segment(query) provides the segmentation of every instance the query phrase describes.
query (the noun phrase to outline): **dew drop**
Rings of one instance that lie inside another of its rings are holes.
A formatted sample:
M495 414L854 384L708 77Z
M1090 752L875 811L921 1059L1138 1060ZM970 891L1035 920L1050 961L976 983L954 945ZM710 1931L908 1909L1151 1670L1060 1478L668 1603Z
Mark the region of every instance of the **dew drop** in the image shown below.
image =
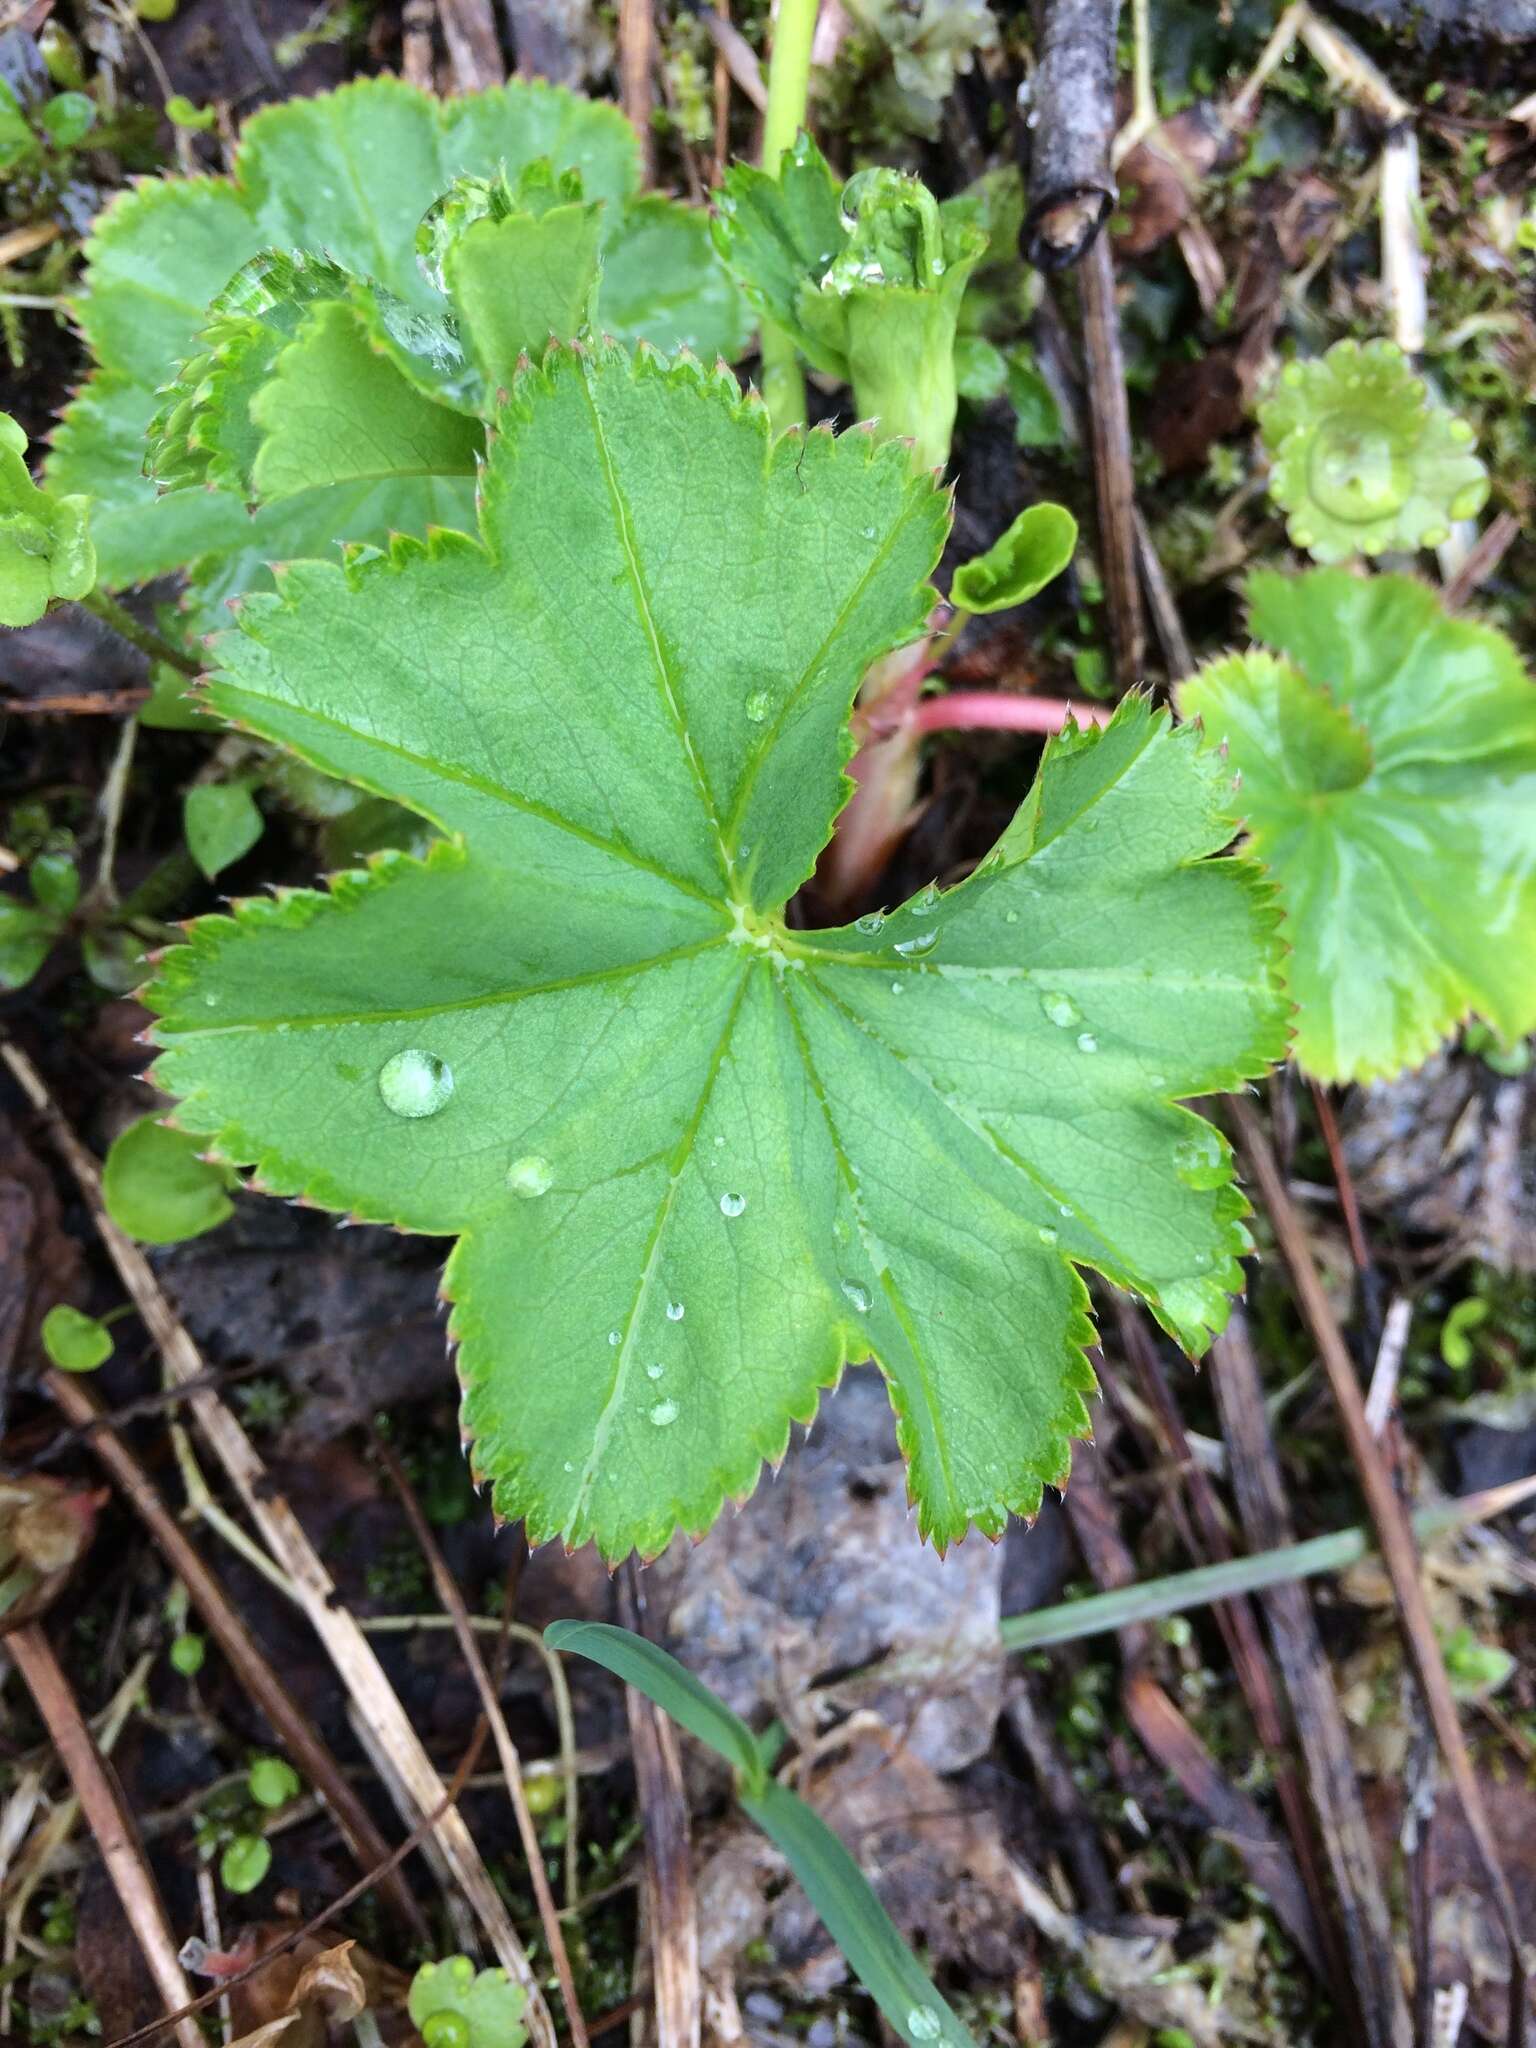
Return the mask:
M900 995L904 990L904 983L899 980L894 980L890 985L890 992L894 995Z
M620 1330L612 1329L608 1334L608 1343L610 1347L616 1347L622 1342Z
M1067 1028L1081 1021L1081 1013L1074 1001L1063 991L1044 992L1040 998L1042 1010L1049 1021L1061 1028Z
M1176 1175L1184 1183L1197 1191L1213 1189L1224 1185L1229 1173L1221 1142L1213 1127L1203 1125L1181 1138L1174 1147L1173 1158Z
M720 1196L719 1205L722 1215L731 1219L739 1217L746 1207L746 1197L739 1194L726 1192Z
M205 1006L211 1008L216 1006L220 999L219 995L214 992L208 992L203 995L202 1000Z
M914 2041L925 2043L937 2040L942 2032L942 2022L939 2014L931 2008L915 2007L907 2014L907 2031Z
M869 1291L859 1283L845 1278L840 1284L842 1293L859 1314L867 1314L871 1305L871 1297Z
M1005 922L1010 925L1014 925L1018 923L1020 914L1016 908L1009 908L1005 914Z
M667 1320L675 1323L683 1320L685 1313L685 1305L680 1301L669 1301L666 1306L665 1312Z
M1094 1033L1084 1032L1078 1035L1076 1041L1078 1049L1085 1054L1095 1053L1098 1049L1098 1041Z
M511 1192L524 1199L533 1199L544 1195L552 1185L553 1171L549 1161L541 1155L530 1154L517 1159L508 1170L506 1178L507 1185Z
M767 719L770 708L770 700L767 691L760 690L752 692L746 699L744 707L746 719L755 724L761 724Z
M876 529L873 525L863 528L863 537L867 540L873 540L876 536Z
M917 932L907 939L897 942L894 949L896 953L905 957L914 957L923 955L932 950L938 939L938 928L934 927Z
M879 934L885 922L884 913L876 911L860 916L855 921L855 928L860 932L867 935Z
M434 1115L445 1107L454 1092L453 1076L447 1063L429 1052L416 1048L408 1048L391 1057L378 1072L378 1088L384 1104L393 1113L406 1119L419 1119Z
M658 1380L663 1376L664 1368L660 1362L654 1362L645 1368L647 1377L653 1381Z
M563 1470L568 1474L574 1472L575 1467L573 1461L565 1460L563 1466Z
M666 1427L675 1421L679 1412L678 1404L675 1400L665 1399L653 1405L649 1411L649 1420L655 1427Z
M938 904L939 894L936 882L930 881L913 901L913 910L924 911L933 909Z
M723 1134L716 1134L712 1142L716 1148L723 1148L725 1144L725 1138Z

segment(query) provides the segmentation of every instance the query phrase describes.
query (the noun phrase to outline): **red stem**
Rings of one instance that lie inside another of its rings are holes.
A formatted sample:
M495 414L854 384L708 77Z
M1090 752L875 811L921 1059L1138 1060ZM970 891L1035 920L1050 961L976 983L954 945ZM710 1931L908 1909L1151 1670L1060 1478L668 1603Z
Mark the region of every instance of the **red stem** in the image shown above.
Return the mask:
M952 691L924 699L911 714L911 723L918 732L927 734L943 730L969 730L990 729L1049 734L1061 731L1070 717L1082 724L1107 725L1112 714L1107 708L1090 703L993 691Z

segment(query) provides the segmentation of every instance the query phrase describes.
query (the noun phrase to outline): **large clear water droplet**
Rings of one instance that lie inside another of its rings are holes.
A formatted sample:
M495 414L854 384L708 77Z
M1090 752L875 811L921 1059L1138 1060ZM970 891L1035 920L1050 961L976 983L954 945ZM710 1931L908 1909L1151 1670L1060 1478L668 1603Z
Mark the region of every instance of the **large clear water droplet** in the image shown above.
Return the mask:
M1049 1246L1058 1243L1059 1233L1055 1228L1047 1225L1039 1227L1037 1233L1040 1243Z
M679 1412L678 1403L671 1399L665 1399L653 1405L649 1411L649 1420L655 1427L667 1427L676 1420Z
M866 935L875 935L881 931L885 922L884 913L876 911L858 917L855 921L855 929Z
M770 697L766 691L760 690L751 693L745 700L744 708L746 719L755 724L760 724L766 721L771 707Z
M1060 1028L1069 1028L1073 1025L1081 1022L1082 1013L1069 995L1060 991L1048 991L1041 994L1041 1007L1048 1020Z
M905 957L919 957L931 951L939 937L938 929L934 927L918 931L908 938L897 942L894 949L896 953Z
M665 1312L667 1320L674 1322L679 1322L685 1318L685 1305L680 1301L669 1301L666 1306Z
M445 1107L454 1092L454 1079L447 1063L433 1054L417 1048L408 1048L391 1057L378 1072L378 1088L385 1106L393 1113L406 1119L419 1119L435 1115Z
M1228 1167L1217 1131L1207 1125L1186 1135L1175 1144L1173 1156L1176 1176L1194 1190L1210 1190L1224 1185L1228 1175Z
M871 1306L871 1296L868 1290L858 1282L848 1279L843 1279L840 1284L842 1293L859 1314L867 1314Z
M658 1380L664 1375L664 1366L658 1362L653 1362L645 1368L647 1377L652 1380Z
M933 2042L940 2037L942 2030L942 2018L936 2010L924 2007L915 2007L907 2014L907 2031L912 2040L921 2043Z
M1095 1053L1098 1049L1098 1040L1094 1034L1084 1031L1077 1036L1076 1043L1079 1050L1084 1053Z
M733 1219L740 1216L746 1207L746 1196L728 1192L721 1195L719 1201L720 1210L725 1217Z
M506 1183L511 1192L524 1199L539 1198L547 1192L553 1182L553 1170L549 1161L541 1155L530 1154L517 1159L508 1169Z

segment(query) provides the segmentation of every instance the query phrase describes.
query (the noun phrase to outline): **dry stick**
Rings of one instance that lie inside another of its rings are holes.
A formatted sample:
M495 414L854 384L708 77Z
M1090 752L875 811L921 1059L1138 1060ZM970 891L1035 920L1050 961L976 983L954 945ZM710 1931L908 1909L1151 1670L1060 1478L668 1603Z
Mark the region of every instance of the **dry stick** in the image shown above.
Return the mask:
M418 1813L435 1812L442 1800L442 1781L356 1619L344 1606L333 1604L335 1585L292 1508L272 1486L270 1475L239 1421L213 1393L192 1395L192 1413L270 1551L292 1581L298 1600L363 1718L387 1748ZM73 1173L121 1279L174 1381L201 1379L206 1367L193 1341L170 1306L141 1250L116 1227L102 1205L98 1165L60 1113L35 1067L15 1046L0 1040L0 1055L45 1120L50 1136ZM469 1900L498 1960L527 1991L529 2027L537 2048L555 2048L555 2029L539 1984L508 1913L460 1813L449 1808L436 1823L436 1835L456 1881Z
M494 1740L514 1812L544 1932L555 1966L575 2048L586 2048L587 2035L556 1905L545 1873L542 1846L527 1802L521 1763L483 1657L463 1595L451 1573L407 1475L394 1449L374 1430L373 1450L385 1467L401 1501L418 1544L429 1565L437 1594L451 1619L462 1656L469 1669Z
M22 1675L67 1772L155 1984L170 2014L187 2004L190 1993L154 1879L134 1835L120 1793L99 1754L76 1699L40 1624L32 1622L10 1632L4 1642ZM194 2020L183 2018L175 2023L182 2048L207 2048Z
M1038 63L1033 79L1026 125L1030 137L1028 175L1029 205L1022 232L1023 252L1034 266L1050 272L1067 268L1081 258L1106 221L1117 194L1109 159L1115 126L1115 55L1119 0L1047 0Z
M106 2048L137 2048L137 2044L161 2035L172 2024L217 2003L234 1989L246 1983L339 1916L401 1864L407 1856L427 1841L445 1814L451 1813L469 1780L484 1743L486 1729L482 1720L442 1797L386 1859L304 1923L284 1935L242 1970L221 1979L215 1988L187 2003L180 2011L140 2027L108 2044ZM207 2048L200 2036L198 2048Z
M389 1850L358 1796L286 1687L256 1646L222 1584L191 1543L128 1446L107 1429L91 1427L104 1419L95 1395L71 1375L51 1370L44 1381L53 1400L78 1429L91 1429L91 1446L145 1526L245 1689L265 1715L290 1758L323 1797L361 1868L367 1869L384 1860ZM399 1872L389 1873L384 1896L420 1939L428 1939L428 1923Z
M1381 1451L1370 1431L1353 1363L1314 1263L1307 1237L1265 1133L1248 1101L1234 1096L1229 1107L1240 1145L1295 1286L1299 1307L1325 1368L1395 1596L1399 1621L1439 1745L1511 1949L1507 2040L1517 2048L1524 2034L1525 1980L1519 1919L1468 1751L1419 1572L1417 1548L1407 1514L1393 1486Z
M490 0L439 0L438 10L456 91L469 92L503 84L506 72Z
M652 0L620 0L618 32L621 106L635 133L639 144L642 185L648 186L653 182L655 170L653 133L655 36Z
M1227 1835L1254 1883L1268 1894L1278 1919L1314 1968L1319 1968L1319 1940L1310 1902L1288 1849L1252 1798L1226 1780L1198 1735L1148 1669L1153 1636L1145 1623L1135 1622L1118 1630L1124 1669L1120 1700L1130 1723L1149 1754L1168 1770L1212 1825ZM1129 1585L1135 1578L1135 1562L1121 1534L1095 1446L1078 1444L1065 1503L1075 1538L1095 1580L1104 1587Z
M1114 652L1116 681L1122 691L1139 681L1144 659L1144 631L1137 563L1133 475L1127 395L1116 298L1113 257L1106 237L1098 236L1086 254L1079 269L1084 351L1088 372L1089 422L1093 459L1099 535Z
M1216 1604L1214 1615L1225 1637L1260 1740L1271 1761L1277 1795L1300 1875L1311 1904L1319 1938L1319 1958L1342 2005L1347 2009L1350 1991L1301 1785L1294 1768L1282 1714L1253 1606L1247 1597ZM1145 1321L1129 1301L1116 1296L1115 1307L1123 1343L1162 1430L1169 1451L1178 1462L1204 1554L1197 1562L1231 1558L1233 1550L1212 1483L1193 1455L1185 1427Z
M625 1692L639 1807L645 1832L645 1904L653 1963L654 1999L659 2048L699 2048L703 1996L700 1972L696 1902L692 1871L687 1808L678 1743L673 1722L645 1695L626 1685ZM643 1634L642 1605L636 1587L636 1573L631 1560L618 1581L621 1618L632 1631Z
M1352 1986L1370 2048L1399 2048L1409 2037L1409 2017L1395 1962L1390 1913L1382 1889L1343 1717L1308 1595L1299 1581L1274 1587L1261 1595L1307 1763L1309 1784L1332 1871L1339 1914L1349 1952ZM1229 1454L1234 1491L1248 1544L1256 1550L1291 1543L1294 1535L1244 1312L1235 1306L1226 1331L1214 1341L1211 1376Z
M1442 588L1442 601L1448 610L1457 610L1493 575L1509 548L1522 532L1520 521L1506 510L1496 517L1464 556L1454 575Z

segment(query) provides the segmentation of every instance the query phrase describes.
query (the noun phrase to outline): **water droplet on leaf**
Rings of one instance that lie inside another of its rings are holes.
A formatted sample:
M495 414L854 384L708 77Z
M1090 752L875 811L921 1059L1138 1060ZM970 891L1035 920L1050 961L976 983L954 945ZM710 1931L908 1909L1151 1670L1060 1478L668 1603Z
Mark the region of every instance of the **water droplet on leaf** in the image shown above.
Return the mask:
M379 1092L386 1107L394 1114L409 1119L429 1118L444 1108L454 1092L453 1076L447 1064L435 1055L417 1048L407 1048L385 1062L378 1075Z
M872 912L861 916L855 920L855 928L860 932L867 935L878 934L884 926L885 918L883 912Z
M907 939L897 942L894 950L900 955L907 957L921 956L931 951L938 939L938 929L934 927L917 932Z
M746 1207L746 1197L733 1193L724 1193L720 1196L719 1205L721 1212L725 1217L733 1219L740 1216Z
M1078 1049L1082 1052L1088 1054L1095 1053L1098 1049L1098 1041L1095 1035L1086 1031L1078 1035L1076 1042Z
M667 1320L674 1322L680 1322L685 1316L685 1305L680 1301L668 1301L665 1312Z
M770 700L766 691L758 690L750 694L745 701L744 709L747 720L758 725L767 719L770 708Z
M668 1426L676 1420L679 1411L677 1401L666 1399L653 1405L649 1411L649 1421L658 1428Z
M1043 1012L1049 1021L1061 1028L1067 1028L1081 1021L1081 1013L1074 1001L1064 992L1044 992L1040 999Z
M855 1281L845 1279L840 1282L842 1292L857 1312L863 1315L869 1311L871 1304L871 1297L867 1289Z
M937 2040L942 2032L941 2016L931 2008L915 2007L907 2014L907 2031L914 2041L925 2043Z
M541 1155L530 1154L517 1159L508 1170L506 1178L508 1188L521 1198L532 1199L544 1195L552 1184L553 1171L549 1161Z

